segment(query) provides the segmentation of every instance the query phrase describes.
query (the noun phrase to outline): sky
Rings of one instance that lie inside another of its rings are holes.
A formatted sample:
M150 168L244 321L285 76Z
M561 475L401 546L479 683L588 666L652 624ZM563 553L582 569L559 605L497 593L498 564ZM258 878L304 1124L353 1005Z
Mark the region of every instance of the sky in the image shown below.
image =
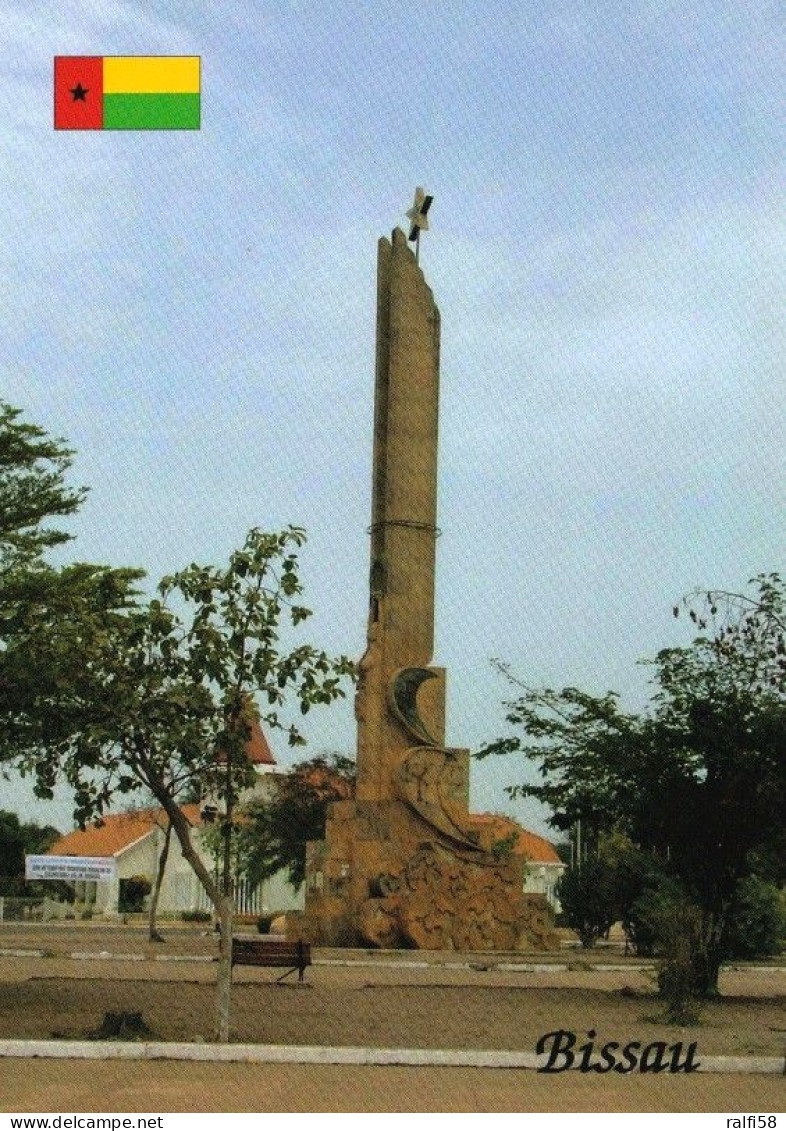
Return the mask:
M473 749L507 732L502 704L510 692L489 661L501 657L526 685L618 691L631 710L646 704L648 674L636 661L690 637L671 607L695 587L741 588L758 572L783 568L786 430L780 318L784 294L782 171L783 25L774 1L552 0L424 4L158 0L0 0L6 62L0 73L0 260L4 284L0 395L77 451L71 482L90 486L87 502L71 523L70 558L144 567L151 582L189 562L220 563L254 525L275 531L292 522L309 531L301 566L312 616L301 639L359 659L365 641L374 367L376 241L405 219L416 184L435 196L420 261L442 313L436 661L448 669L448 742ZM199 54L202 60L202 129L182 132L55 132L52 121L54 55ZM504 792L532 771L509 755L472 765L472 809L506 811L542 833L548 813ZM307 716L308 752L355 749L349 701ZM66 829L72 824L68 799L36 803L28 781L3 783L1 806ZM275 732L269 740L282 766L294 756Z

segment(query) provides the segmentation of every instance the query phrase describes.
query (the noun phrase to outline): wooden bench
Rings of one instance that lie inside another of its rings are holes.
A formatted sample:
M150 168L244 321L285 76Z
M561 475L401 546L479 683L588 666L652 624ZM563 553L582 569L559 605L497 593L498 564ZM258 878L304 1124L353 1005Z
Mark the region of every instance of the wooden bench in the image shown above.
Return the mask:
M305 969L311 965L311 945L299 940L295 942L241 937L237 937L233 939L232 956L232 966L239 965L277 968L286 967L286 972L274 981L280 982L297 970L298 981L302 982Z

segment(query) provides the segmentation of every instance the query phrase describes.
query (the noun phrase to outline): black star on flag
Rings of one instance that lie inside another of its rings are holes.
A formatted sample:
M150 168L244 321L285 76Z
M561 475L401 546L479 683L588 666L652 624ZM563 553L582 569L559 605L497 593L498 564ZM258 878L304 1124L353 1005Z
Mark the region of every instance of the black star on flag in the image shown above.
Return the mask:
M79 81L76 86L68 91L71 93L73 102L80 101L86 101L86 95L89 91L89 88L84 88Z

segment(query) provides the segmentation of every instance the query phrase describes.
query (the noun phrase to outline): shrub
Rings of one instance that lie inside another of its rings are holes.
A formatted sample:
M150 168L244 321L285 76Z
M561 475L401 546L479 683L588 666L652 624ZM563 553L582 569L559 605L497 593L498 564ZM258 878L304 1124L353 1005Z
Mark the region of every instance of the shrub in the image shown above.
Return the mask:
M706 975L706 949L703 942L701 910L681 895L668 894L661 899L654 917L657 947L662 956L656 964L656 975L659 991L665 1002L665 1021L677 1025L693 1025L699 1022L698 998Z
M725 936L725 950L729 957L747 959L765 957L779 953L786 930L786 919L782 894L776 886L751 875L738 885Z
M182 922L196 922L203 923L210 922L212 917L210 912L206 910L194 909L196 910L186 910L180 913L180 918Z
M657 986L665 1004L663 1021L677 1025L693 1025L699 1022L698 1000L709 992L712 979L709 975L711 966L701 909L690 901L677 881L664 878L657 886L645 891L635 904L632 912L641 939L659 956L655 965Z
M678 883L669 877L653 877L634 901L623 919L624 930L636 955L649 957L655 954L665 925L673 904L682 897L682 891Z
M262 914L257 920L257 929L259 933L264 934L269 933L273 921L277 918L287 913L286 912L277 910L269 913Z
M4 920L18 921L41 918L43 909L43 897L3 897L4 907Z
M568 869L559 880L556 889L556 894L561 904L563 921L578 934L582 947L589 948L594 946L598 938L607 933L615 919L614 868L595 857L584 862L581 866Z
M142 912L145 898L153 888L149 879L143 875L135 875L126 879L119 879L119 892L118 911L128 913Z

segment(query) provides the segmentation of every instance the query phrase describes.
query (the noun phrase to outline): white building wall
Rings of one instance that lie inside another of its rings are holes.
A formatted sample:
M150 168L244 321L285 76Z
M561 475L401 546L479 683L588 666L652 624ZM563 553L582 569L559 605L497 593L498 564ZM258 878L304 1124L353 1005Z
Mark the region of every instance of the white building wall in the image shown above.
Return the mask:
M154 885L165 836L164 829L155 825L145 837L116 855L118 866L117 880L112 884L98 884L96 890L95 913L110 916L118 916L119 880L142 874ZM198 878L184 857L177 836L172 831L166 869L159 898L158 911L163 915L199 910L211 910L212 906ZM302 910L305 905L304 887L296 889L288 881L286 872L282 871L253 891L241 881L237 884L236 901L239 911L249 914L261 914L289 910ZM274 790L278 774L274 767L256 767L257 781L238 798L241 805L255 797L269 797ZM209 872L215 875L216 863L211 854L201 846L200 829L192 829L192 842Z
M560 877L565 870L566 866L563 862L533 863L528 862L523 889L525 893L535 893L545 895L548 901L555 911L559 912L560 905L555 892L556 885Z
M143 875L154 885L165 836L163 829L155 826L146 836L117 855L117 878L112 884L95 884L94 912L109 917L116 917L119 913L120 880ZM157 910L163 915L199 910L212 911L212 905L201 883L182 853L179 841L173 831L170 840L169 852ZM282 872L254 888L240 878L236 885L236 906L239 913L258 915L287 910L298 910L304 908L304 888L296 889L288 882L286 872ZM202 846L199 829L192 832L194 846L209 872L215 873L215 860Z
M118 881L136 876L144 876L154 882L158 858L154 830L116 855L117 865L117 877L111 884L96 884L96 895L94 907L95 913L110 916L117 916L120 885Z
M293 910L303 910L305 906L305 883L296 889L289 881L287 872L283 870L261 884L262 888L263 913L268 914Z

